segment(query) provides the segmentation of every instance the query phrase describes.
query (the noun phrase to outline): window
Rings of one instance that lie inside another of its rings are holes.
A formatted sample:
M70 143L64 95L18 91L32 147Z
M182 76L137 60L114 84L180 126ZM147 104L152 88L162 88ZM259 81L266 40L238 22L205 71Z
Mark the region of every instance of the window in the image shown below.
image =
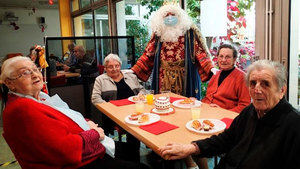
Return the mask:
M235 1L230 0L226 1L222 0L203 0L201 2L200 25L202 34L206 37L208 46L212 55L213 59L216 65L216 59L217 49L220 44L226 43L230 43L235 45L237 49L239 54L239 58L237 61L236 66L243 70L250 64L253 59L255 55L255 3L253 0ZM193 16L197 16L190 12L189 14Z
M74 18L74 28L75 36L93 36L94 34L93 23L93 19L91 11L90 13L85 14Z
M142 55L147 44L150 38L151 31L149 28L149 19L145 16L149 16L149 6L153 7L153 4L144 4L144 6L140 5L145 1L141 1L141 3L139 3L132 1L121 1L116 4L117 12L117 31L118 35L122 35L133 36L135 37L135 59L137 59ZM136 61L130 60L127 62L134 62Z
M290 71L288 71L289 73L289 102L296 108L300 109L300 105L299 107L300 101L300 30L299 32L300 26L300 20L299 22L300 17L300 13L298 9L297 8L300 4L299 0L291 0L290 23L290 53L289 58L290 56L289 67Z
M109 30L108 15L108 11L107 6L104 6L95 10L95 26L96 36L109 36L110 34ZM103 57L108 55L112 51L111 48L111 39L98 39L97 38L96 43L97 48L96 48L98 55ZM98 58L99 60L103 60L105 58Z
M83 8L88 6L92 3L91 2L90 0L83 0L79 1L81 2L81 8Z
M72 0L71 3L71 10L72 12L78 10L79 10L79 0Z

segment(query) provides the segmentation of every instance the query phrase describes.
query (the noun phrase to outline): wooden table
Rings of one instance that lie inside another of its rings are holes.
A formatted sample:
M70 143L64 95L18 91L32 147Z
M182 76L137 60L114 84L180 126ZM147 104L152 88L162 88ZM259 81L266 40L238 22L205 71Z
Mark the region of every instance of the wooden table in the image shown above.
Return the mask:
M192 141L209 137L211 135L203 134L196 134L189 131L185 126L188 121L192 120L190 109L185 109L175 108L175 113L168 115L161 115L161 120L175 125L179 127L179 128L157 135L155 135L139 128L140 127L135 126L125 123L125 117L135 112L135 106L134 104L122 106L116 106L108 102L96 104L97 108L124 129L133 135L158 154L158 148L163 146L171 142L186 144L190 143ZM207 104L203 103L202 105L200 118L208 118L221 119L225 117L234 119L238 114L234 112L220 108L211 107ZM145 112L150 112L151 109L154 108L154 105L149 105L145 104ZM175 94L171 94L171 97L183 97Z
M79 77L80 75L80 73L67 72L63 71L57 71L57 76L60 76L65 75L66 78L75 77Z

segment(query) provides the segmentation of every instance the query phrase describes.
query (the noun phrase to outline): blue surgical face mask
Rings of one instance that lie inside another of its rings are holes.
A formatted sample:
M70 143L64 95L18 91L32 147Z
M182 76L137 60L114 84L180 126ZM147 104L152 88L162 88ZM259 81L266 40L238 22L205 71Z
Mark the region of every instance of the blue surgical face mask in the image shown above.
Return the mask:
M178 18L175 16L170 15L164 18L164 24L167 26L175 26L178 22Z

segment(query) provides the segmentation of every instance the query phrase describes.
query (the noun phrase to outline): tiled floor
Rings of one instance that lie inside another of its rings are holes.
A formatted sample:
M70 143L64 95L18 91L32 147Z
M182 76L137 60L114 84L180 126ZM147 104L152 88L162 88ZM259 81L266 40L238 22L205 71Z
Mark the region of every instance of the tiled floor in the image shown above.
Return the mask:
M1 133L0 140L0 164L4 164L3 163L15 161L14 155L12 153L9 147L5 141L2 135L3 131L3 129L4 128L0 127L0 135ZM142 144L141 147L141 151L140 149L141 155L141 162L146 163L149 165L152 165L150 164L149 164L149 160L147 156L151 151L145 147L146 146ZM0 167L0 169L21 169L20 165L16 162L17 163L9 164L10 165ZM213 161L212 159L208 161L209 165L209 168L212 169L213 167ZM180 163L179 166L175 167L176 168L182 168L182 166Z
M4 164L3 163L15 161L14 155L12 153L9 147L5 141L2 135L3 131L3 129L4 128L0 127L0 136L1 134L0 139L0 164ZM8 164L10 165L0 167L0 168L7 169L21 169L20 165L18 163L14 163L12 164Z

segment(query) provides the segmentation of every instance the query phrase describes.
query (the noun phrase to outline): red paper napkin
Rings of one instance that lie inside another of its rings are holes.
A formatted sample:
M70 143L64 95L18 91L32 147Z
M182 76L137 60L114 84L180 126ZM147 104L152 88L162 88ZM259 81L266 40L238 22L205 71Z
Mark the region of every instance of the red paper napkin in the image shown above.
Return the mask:
M152 124L141 126L139 127L142 129L156 135L172 130L177 128L179 127L172 124L162 121L158 121L158 122Z
M233 120L234 119L228 118L224 118L220 120L222 121L226 124L226 128L227 130L230 126Z
M184 98L170 97L170 102L173 103L175 101L184 99Z
M134 104L134 102L132 102L127 99L122 99L120 100L114 100L108 101L111 103L117 106L122 106L132 104Z

